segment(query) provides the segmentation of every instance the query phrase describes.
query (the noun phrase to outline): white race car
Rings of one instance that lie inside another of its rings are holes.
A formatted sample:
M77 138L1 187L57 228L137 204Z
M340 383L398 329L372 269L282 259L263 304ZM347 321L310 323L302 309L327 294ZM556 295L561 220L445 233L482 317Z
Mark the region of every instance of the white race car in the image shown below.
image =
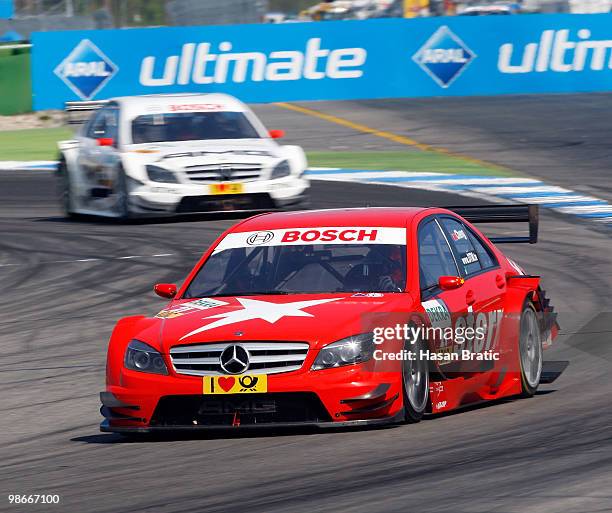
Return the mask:
M125 219L138 216L229 211L254 211L289 207L305 202L309 183L304 174L307 164L304 152L300 146L279 145L274 139L284 136L281 130L267 131L252 111L239 100L224 94L182 94L142 96L118 98L103 102L75 102L67 106L68 111L95 110L79 131L74 140L61 141L58 171L60 196L66 215L91 214Z

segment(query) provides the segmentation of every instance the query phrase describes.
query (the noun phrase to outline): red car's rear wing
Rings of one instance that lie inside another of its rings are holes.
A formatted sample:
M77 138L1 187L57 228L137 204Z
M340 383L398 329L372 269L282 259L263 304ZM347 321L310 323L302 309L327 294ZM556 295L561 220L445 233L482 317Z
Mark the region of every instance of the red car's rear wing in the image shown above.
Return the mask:
M539 214L538 205L488 205L484 206L445 207L472 223L504 223L529 222L529 236L498 237L488 237L494 244L501 243L528 243L532 244L537 243L539 219Z

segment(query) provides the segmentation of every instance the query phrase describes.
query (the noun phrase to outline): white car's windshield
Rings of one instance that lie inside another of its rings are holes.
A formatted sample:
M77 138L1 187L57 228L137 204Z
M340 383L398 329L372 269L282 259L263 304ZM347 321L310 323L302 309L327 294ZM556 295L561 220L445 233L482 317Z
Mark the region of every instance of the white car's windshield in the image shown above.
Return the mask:
M216 111L214 112L188 112L147 114L136 117L132 122L132 142L136 144L158 142L200 140L260 138L258 134L244 114L240 112L228 112Z
M228 296L269 294L322 293L349 292L399 292L403 290L406 276L406 245L382 244L315 244L308 245L273 246L226 249L212 254L191 282L184 297L192 298L219 295Z

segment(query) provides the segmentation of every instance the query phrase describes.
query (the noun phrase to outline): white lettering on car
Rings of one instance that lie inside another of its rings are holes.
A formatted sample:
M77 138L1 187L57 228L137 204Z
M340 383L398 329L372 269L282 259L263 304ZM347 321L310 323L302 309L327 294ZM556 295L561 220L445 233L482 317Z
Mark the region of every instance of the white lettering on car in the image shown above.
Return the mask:
M486 312L479 312L475 315L471 310L465 315L452 316L445 303L437 298L422 303L432 327L435 328L435 337L439 344L437 350L442 353L459 353L462 349L475 353L480 353L492 350L498 345L501 323L503 316L503 308Z

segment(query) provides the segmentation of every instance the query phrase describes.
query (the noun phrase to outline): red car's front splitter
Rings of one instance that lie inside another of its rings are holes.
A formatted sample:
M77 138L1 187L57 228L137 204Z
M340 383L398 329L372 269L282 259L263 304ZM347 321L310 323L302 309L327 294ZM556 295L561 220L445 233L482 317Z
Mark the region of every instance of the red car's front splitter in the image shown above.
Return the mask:
M126 434L145 434L185 432L217 431L226 430L230 431L237 430L243 431L248 430L307 428L327 429L344 428L374 427L401 423L404 419L404 413L402 408L396 415L381 418L360 420L329 422L321 422L317 423L313 422L304 423L298 422L254 424L243 424L235 426L223 425L166 426L133 427L125 426L111 426L109 420L103 421L100 425L100 431L104 432Z
M128 432L145 432L193 429L246 428L307 426L326 427L342 427L390 423L403 417L401 382L398 373L368 371L356 365L352 368L269 376L267 393L255 394L203 395L202 378L181 376L157 376L126 370L122 372L121 385L109 385L106 391L101 393L101 413L106 419L101 426L101 431Z

